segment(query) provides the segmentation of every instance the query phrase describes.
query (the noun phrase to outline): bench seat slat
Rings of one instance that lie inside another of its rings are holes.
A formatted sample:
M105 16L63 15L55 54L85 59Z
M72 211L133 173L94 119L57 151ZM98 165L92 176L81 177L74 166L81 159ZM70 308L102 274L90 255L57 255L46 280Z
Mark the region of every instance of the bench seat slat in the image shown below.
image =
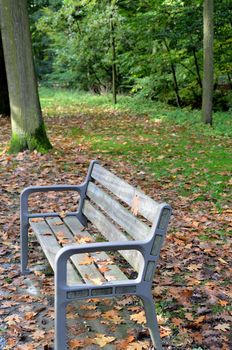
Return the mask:
M34 222L30 219L30 225L32 229L35 233L38 240L54 272L55 266L55 257L57 253L60 249L60 246L53 234L53 233L46 222L44 221ZM73 284L82 283L81 279L78 275L76 271L69 261L67 267L67 276L68 282L69 284Z
M147 239L149 235L151 230L148 226L133 215L125 208L120 204L103 191L93 183L89 183L88 187L87 192L88 197L94 202L109 216L130 235L132 239L138 240Z
M104 252L100 252L98 253L91 253L91 257L92 256L97 260L95 261L99 261L99 265L106 263L107 270L103 273L105 277L108 281L116 279L119 280L126 280L127 278L125 274L114 264L109 264L106 262L111 261L112 261L109 256ZM76 217L70 216L68 216L64 218L65 225L66 224L75 236L76 235L83 237L87 237L91 238L91 235L86 230L85 231L83 226Z
M115 175L98 164L95 164L92 172L91 177L93 178L131 207L135 198L137 198L136 207L137 205L138 212L151 222L153 222L159 208L159 203L155 201L146 195Z
M83 264L86 258L88 258L88 254L78 254L71 256L72 263L74 264L86 283L93 284L94 284L94 280L98 279L102 281L103 283L104 279L102 275L97 268L94 263L88 264ZM47 219L46 220L51 229L54 233L56 235L60 233L58 232L62 233L62 237L68 238L67 239L67 244L71 244L75 243L75 240L73 235L72 234L63 222L59 217L56 217Z
M97 210L87 199L84 204L83 211L84 214L87 218L101 233L108 241L128 241L128 238L109 221L99 210ZM130 264L138 273L143 263L143 259L141 255L136 251L126 251L124 250L119 252Z

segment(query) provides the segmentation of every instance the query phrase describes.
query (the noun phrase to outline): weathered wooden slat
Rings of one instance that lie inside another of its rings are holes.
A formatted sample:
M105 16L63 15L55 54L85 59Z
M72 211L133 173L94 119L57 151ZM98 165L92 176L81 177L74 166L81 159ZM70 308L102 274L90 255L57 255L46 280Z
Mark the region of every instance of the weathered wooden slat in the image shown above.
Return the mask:
M91 255L96 261L97 265L101 266L100 267L105 265L108 271L102 272L105 277L106 280L110 281L115 279L120 280L124 280L128 278L126 276L116 265L108 263L112 261L110 257L104 252L101 252L97 253L91 253ZM85 237L91 238L91 236L84 228L77 218L69 216L63 219L65 223L69 228L72 231L73 235L78 235L78 237L80 237L87 238Z
M156 216L159 209L159 203L153 200L146 195L142 192L127 183L98 164L95 164L91 175L93 178L105 187L123 201L131 207L136 206L136 210L143 216L151 222L152 222Z
M84 214L88 219L101 233L108 241L128 241L128 238L119 230L98 210L88 201L86 200L84 204L83 211ZM126 251L122 250L124 251L119 251L120 253L138 273L139 269L140 270L143 265L143 259L140 253L136 251Z
M55 266L55 257L57 253L60 249L60 246L55 237L53 233L48 225L45 221L34 222L30 219L30 225L32 229L35 233L40 244L54 272ZM69 284L73 284L82 283L81 279L78 275L73 266L68 261L67 268L67 279Z
M95 280L101 281L103 282L105 281L103 276L99 271L95 265L94 263L88 264L83 264L89 256L88 254L78 254L71 256L72 263L76 266L77 270L78 270L85 281L86 282L90 284L95 284ZM59 240L60 238L65 241L65 237L67 240L67 244L73 244L75 241L74 237L71 232L67 227L62 221L60 218L54 217L55 218L46 219L47 222L51 229L57 237Z
M133 215L125 208L119 203L112 198L93 183L89 183L88 187L87 192L88 197L94 202L103 210L120 226L133 238L131 239L140 240L147 239L151 231L148 226Z

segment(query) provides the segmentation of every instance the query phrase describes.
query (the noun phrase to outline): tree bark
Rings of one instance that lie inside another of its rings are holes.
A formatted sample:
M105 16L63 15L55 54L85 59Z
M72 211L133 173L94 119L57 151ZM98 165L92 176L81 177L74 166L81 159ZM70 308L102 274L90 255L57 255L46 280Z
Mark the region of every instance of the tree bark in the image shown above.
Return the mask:
M0 115L9 116L10 116L10 108L8 90L7 79L6 74L4 57L2 44L1 31L0 34Z
M12 134L10 151L15 152L21 151L25 149L36 149L40 151L45 151L52 147L47 137L42 117L35 74L29 25L29 21L27 9L27 0L0 0L0 17L3 46L7 76L10 102Z
M113 103L116 104L117 102L117 77L116 58L116 49L115 38L115 34L114 21L113 14L111 11L110 20L110 26L111 40L112 58L112 87ZM110 3L111 7L113 6L110 0ZM112 11L113 11L112 7L111 10Z
M203 48L204 56L203 61L204 59L203 66L203 85L202 108L202 119L204 123L212 125L213 119L213 82L214 78L213 55L213 39L214 35L213 22L213 16L214 0L204 0L203 11Z
M193 53L196 70L197 76L197 81L201 89L202 89L202 81L200 73L200 70L196 54L196 50L194 46L193 51Z
M173 82L174 88L176 100L176 103L178 107L181 107L181 99L179 93L178 80L177 82L176 71L175 66L172 60L170 50L168 45L165 39L164 40L164 44L168 53L170 62L171 72L172 70Z

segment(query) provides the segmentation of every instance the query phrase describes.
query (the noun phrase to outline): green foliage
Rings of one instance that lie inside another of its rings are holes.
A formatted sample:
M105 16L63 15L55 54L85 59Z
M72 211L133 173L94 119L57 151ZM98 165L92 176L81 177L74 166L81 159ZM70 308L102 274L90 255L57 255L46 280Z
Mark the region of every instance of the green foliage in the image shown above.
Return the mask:
M85 0L78 2L71 0L42 0L31 2L31 17L34 47L37 65L37 70L42 81L50 86L60 86L101 93L111 91L112 61L110 19L113 18L116 49L117 80L118 90L122 93L129 93L144 98L176 105L178 99L181 106L190 106L194 108L201 106L202 81L202 1L190 0L169 1L165 0L153 1L149 0L136 2L116 0L89 1ZM215 81L214 110L230 110L231 102L228 95L232 85L231 62L231 25L230 20L232 9L228 0L215 0Z

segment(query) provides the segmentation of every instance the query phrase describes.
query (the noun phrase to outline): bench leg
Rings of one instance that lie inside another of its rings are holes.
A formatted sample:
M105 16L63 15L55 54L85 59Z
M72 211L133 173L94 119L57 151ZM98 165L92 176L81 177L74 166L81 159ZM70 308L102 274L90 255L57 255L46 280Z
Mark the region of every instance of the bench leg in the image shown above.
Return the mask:
M147 326L149 330L151 336L152 342L156 350L162 350L162 344L157 318L154 302L152 295L148 296L143 296L141 297L143 302L146 316L147 324Z
M62 302L59 302L59 298L56 297L55 304L55 350L66 350L67 348L67 337L66 318L66 303Z
M28 268L27 269L28 263L28 229L29 227L27 219L21 219L20 237L21 243L21 271L24 275L29 273L30 272Z

